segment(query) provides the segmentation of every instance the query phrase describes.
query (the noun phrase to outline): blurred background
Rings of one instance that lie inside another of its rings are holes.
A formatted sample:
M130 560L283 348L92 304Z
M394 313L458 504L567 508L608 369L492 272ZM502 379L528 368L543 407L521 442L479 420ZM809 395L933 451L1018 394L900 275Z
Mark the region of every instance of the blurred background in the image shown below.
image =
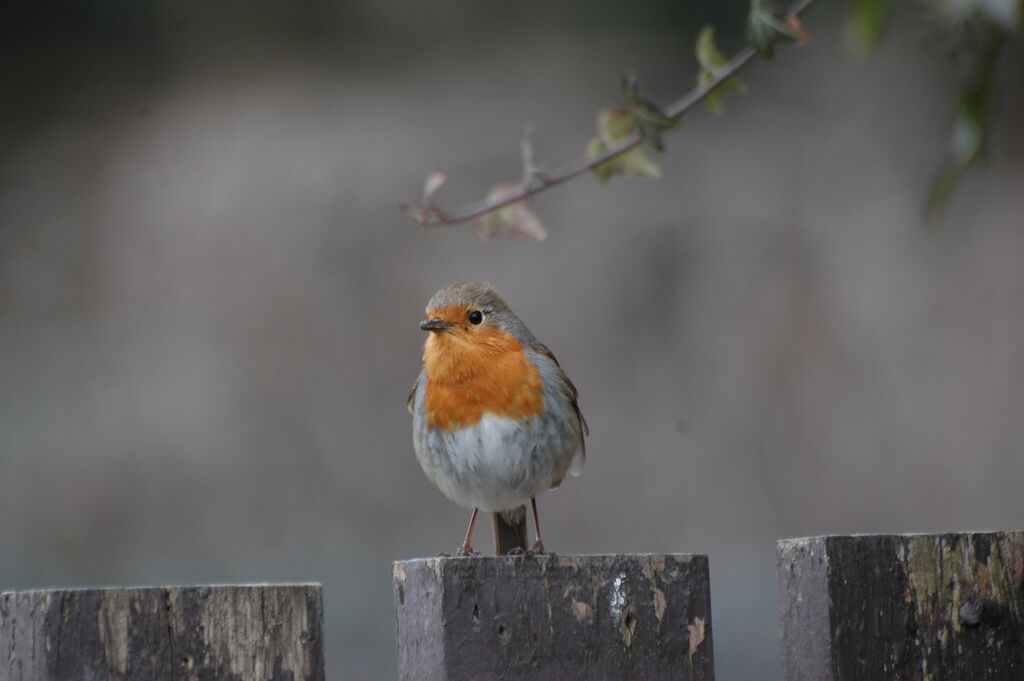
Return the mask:
M697 73L691 45L701 24L713 20L726 53L741 46L745 2L503 3L324 0L207 2L5 2L0 49L0 588L319 579L325 585L329 678L375 681L396 678L390 561L456 549L469 516L430 487L413 457L405 396L420 366L422 308L437 288L457 280L490 280L560 360L578 386L591 430L587 471L540 500L548 547L558 552L697 552L710 554L718 679L744 681L778 678L774 539L815 534L1024 528L1024 314L1024 55L1017 44L1000 59L989 163L968 175L936 229L926 229L921 218L929 185L944 157L958 72L924 21L895 22L880 49L863 60L844 45L842 5L824 2L804 17L815 40L747 69L748 95L727 98L724 119L696 110L670 138L660 181L614 180L604 188L587 176L534 199L551 235L547 242L479 241L467 225L424 230L398 212L399 200L416 200L425 174L443 168L451 180L438 197L448 207L480 197L493 182L519 176L519 135L532 122L537 155L552 166L581 154L599 107L619 104L618 77L634 68L644 93L665 103L691 88Z

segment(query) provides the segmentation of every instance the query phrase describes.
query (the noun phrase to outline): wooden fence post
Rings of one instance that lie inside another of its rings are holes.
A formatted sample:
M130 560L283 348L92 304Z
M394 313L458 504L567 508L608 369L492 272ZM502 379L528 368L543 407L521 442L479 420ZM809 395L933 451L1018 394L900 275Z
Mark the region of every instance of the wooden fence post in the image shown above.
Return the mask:
M929 680L934 681L1024 679L1024 532L985 532L956 534L826 536L778 541L778 568L783 679L787 681Z
M595 680L622 681L710 681L714 680L708 559L701 555L546 556L439 558L408 560L394 563L394 586L397 617L399 672L401 681L572 681Z
M234 680L285 681L323 681L322 596L319 584L293 585L236 585L148 588L62 589L7 592L0 595L0 678L4 681L135 681Z

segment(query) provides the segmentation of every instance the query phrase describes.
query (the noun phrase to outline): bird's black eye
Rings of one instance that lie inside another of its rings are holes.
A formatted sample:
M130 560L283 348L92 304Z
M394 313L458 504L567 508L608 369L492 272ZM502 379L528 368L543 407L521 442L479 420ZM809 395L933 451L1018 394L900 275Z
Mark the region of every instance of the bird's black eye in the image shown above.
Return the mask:
M480 310L475 310L469 313L468 318L471 324L475 325L479 325L483 320L483 314Z

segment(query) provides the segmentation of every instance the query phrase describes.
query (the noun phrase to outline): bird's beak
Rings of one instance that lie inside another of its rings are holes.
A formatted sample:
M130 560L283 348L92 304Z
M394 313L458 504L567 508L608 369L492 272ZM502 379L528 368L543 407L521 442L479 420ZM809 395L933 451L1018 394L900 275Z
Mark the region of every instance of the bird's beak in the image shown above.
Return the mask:
M419 323L419 329L426 331L444 331L450 328L452 325L445 321L439 318L438 318L424 320Z

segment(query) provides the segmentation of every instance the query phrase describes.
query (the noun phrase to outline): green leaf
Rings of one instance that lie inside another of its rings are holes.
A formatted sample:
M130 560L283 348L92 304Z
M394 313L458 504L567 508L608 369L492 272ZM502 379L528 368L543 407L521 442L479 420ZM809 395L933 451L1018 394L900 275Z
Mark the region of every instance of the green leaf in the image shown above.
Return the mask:
M547 237L547 232L543 224L537 216L528 206L524 198L483 214L473 220L474 227L481 239L485 241L504 235L538 241L544 241ZM487 199L494 199L523 186L518 182L503 182L495 185L487 194Z
M877 47L883 37L888 24L891 12L890 0L851 0L848 4L848 11L845 28L847 40L856 52L863 55Z
M597 125L598 135L591 139L586 146L586 157L595 158L629 137L635 130L635 116L631 110L623 108L606 108L599 113ZM652 161L642 147L635 147L594 167L592 171L597 179L602 183L617 175L639 178L658 178L662 175L660 167Z
M724 67L728 62L727 58L717 47L714 40L714 27L709 24L704 26L698 36L695 48L695 52L699 63L703 70L712 72L716 72Z
M984 158L988 137L989 111L993 95L994 67L999 50L1004 40L1004 34L992 24L986 23L983 28L985 32L981 45L974 57L969 74L963 85L959 98L951 137L947 162L934 181L926 205L927 217L930 224L937 222L955 187L969 169Z
M810 39L810 35L795 16L788 16L770 0L751 0L747 24L747 37L749 42L759 53L763 57L770 60L773 56L775 46L797 42L803 43Z
M722 101L723 96L729 94L741 94L746 92L746 86L738 77L731 77L722 82L704 97L704 105L711 112L716 115L722 115L724 112L724 107ZM701 71L698 75L698 87L703 87L715 77L712 73L705 71Z
M668 116L660 106L639 96L636 91L636 79L634 74L628 73L623 76L621 83L621 91L633 115L635 128L645 142L658 152L664 151L664 144L661 135L677 126L680 119Z
M939 173L932 184L926 206L928 224L934 225L940 218L956 186L969 169L976 163L982 159L986 134L984 129L976 121L958 116L955 123L951 143L952 152L950 160Z
M634 130L635 126L633 113L629 110L624 108L605 108L598 115L598 131L601 138L609 147L627 138Z
M635 147L596 166L591 170L600 183L605 183L612 177L618 175L629 177L657 179L662 176L661 168L649 158L645 150L641 147ZM606 152L609 148L602 136L595 136L588 143L586 147L586 154L588 158L594 158Z
M712 25L707 25L701 31L696 42L695 51L697 59L701 66L697 80L698 87L702 88L718 76L719 71L727 65L728 61L724 54L718 49L714 41L714 33ZM726 94L746 92L746 85L737 77L731 77L723 81L704 97L704 103L705 107L716 115L721 115L724 111L721 98Z

